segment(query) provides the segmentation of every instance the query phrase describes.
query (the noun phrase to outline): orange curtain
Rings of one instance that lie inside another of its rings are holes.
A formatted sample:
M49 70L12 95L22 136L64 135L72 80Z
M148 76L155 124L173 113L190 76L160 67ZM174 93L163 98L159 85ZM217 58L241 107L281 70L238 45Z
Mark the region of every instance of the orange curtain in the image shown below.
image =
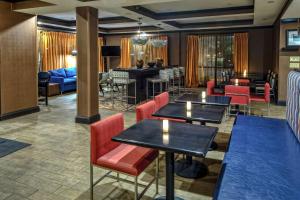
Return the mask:
M235 33L234 36L234 68L236 73L243 73L245 69L248 73L248 33Z
M61 68L76 66L76 57L71 55L72 51L72 50L76 49L76 35L71 33L53 32L47 32L42 31L41 33L40 31L40 48L42 63L42 68L41 66L42 71L46 71Z
M187 53L186 76L186 86L189 87L198 87L199 83L198 60L199 62L199 37L197 36L188 36L187 39Z
M164 66L168 66L168 45L161 47L155 47L152 45L148 43L146 46L146 55L150 56L149 57L149 61L156 61L156 59L163 59L164 65ZM155 37L150 38L153 39L161 39L168 40L168 37L166 36L157 36Z
M139 59L143 59L144 61L144 65L146 66L148 62L157 62L155 61L159 58L163 59L164 63L163 64L164 66L168 66L168 45L167 45L163 47L154 47L149 41L146 45L142 46L136 45L132 45L132 51L130 51L134 54L133 63L136 63L136 60ZM153 36L155 37L150 37L150 40L151 41L151 39L163 39L168 40L168 37L166 36Z
M130 56L131 52L131 39L129 38L121 38L121 55L120 66L121 68L125 68L126 69L131 67L131 54Z
M102 37L98 37L98 44L99 52L98 50L99 54L99 61L98 65L99 69L99 72L104 72L104 60L102 56L102 53L101 48L104 44L104 41Z

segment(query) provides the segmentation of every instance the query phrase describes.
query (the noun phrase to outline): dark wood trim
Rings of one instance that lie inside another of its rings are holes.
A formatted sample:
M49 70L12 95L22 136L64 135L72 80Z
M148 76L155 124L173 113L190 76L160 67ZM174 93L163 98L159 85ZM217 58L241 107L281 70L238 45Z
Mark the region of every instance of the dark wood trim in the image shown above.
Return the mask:
M96 114L98 115L90 116L91 117L76 116L75 121L75 123L87 124L91 124L95 122L100 120L101 119L100 114Z
M108 34L111 33L118 32L116 33L121 32L133 32L137 31L139 27L136 26L136 27L119 28L114 28L106 29ZM141 31L157 31L161 30L161 28L154 26L142 26L141 29Z
M0 121L14 118L25 115L30 114L37 112L41 111L40 110L39 106L35 106L37 107L28 108L28 109L19 110L14 112L6 113L0 116Z
M174 21L172 21L164 22L170 25L174 26L178 28L203 28L207 27L207 28L211 27L226 26L226 27L242 25L252 25L253 23L253 19L249 20L241 20L223 21L217 21L209 22L195 23L191 23L181 24Z
M38 28L45 30L57 31L68 32L76 32L76 28L67 28L59 27L53 24L54 25L50 25L38 24Z
M99 19L98 23L101 24L107 24L122 23L135 22L137 21L126 17L119 16L121 17L115 17L103 18L99 18Z
M276 23L278 21L279 21L290 5L293 1L294 0L287 0L283 7L281 11L278 15L276 19L273 24L274 27Z
M75 27L76 25L76 20L64 20L51 17L44 16L40 15L38 15L37 18L38 22L53 24L57 25L66 26L70 26L68 27L72 26Z
M124 7L124 8L137 13L151 18L157 20L169 20L174 19L189 18L200 17L215 16L232 15L250 13L254 13L254 5L250 6L232 7L227 8L209 9L202 10L188 11L175 12L157 13L144 7L140 5L137 5L133 6L128 6Z

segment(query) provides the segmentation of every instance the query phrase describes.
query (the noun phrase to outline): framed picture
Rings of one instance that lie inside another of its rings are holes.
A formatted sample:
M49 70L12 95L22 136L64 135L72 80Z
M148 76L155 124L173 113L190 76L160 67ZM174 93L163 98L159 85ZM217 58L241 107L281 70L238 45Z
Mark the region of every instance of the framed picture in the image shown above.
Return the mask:
M290 29L292 30L287 30L286 33L286 47L289 48L293 48L293 47L295 48L300 47L300 36L297 29Z

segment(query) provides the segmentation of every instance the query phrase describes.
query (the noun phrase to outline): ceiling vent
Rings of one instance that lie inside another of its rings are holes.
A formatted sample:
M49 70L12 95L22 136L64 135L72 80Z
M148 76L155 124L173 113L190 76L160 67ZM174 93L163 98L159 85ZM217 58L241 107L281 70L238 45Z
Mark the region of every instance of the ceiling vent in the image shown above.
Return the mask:
M99 1L97 0L79 0L77 1L84 2L88 2L95 1Z

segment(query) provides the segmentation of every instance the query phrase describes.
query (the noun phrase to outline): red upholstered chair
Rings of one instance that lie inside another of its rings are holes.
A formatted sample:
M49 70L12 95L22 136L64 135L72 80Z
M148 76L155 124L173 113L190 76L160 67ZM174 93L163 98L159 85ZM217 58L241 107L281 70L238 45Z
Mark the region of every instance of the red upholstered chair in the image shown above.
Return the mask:
M156 104L154 100L152 100L136 107L136 122L139 122L143 120L144 119L157 119L157 118L152 116L153 112L154 114L156 110Z
M244 110L246 111L246 107L248 107L248 111L250 114L250 105L249 107L250 100L250 88L247 86L240 86L230 85L226 85L225 88L225 96L227 96L231 97L231 101L230 103L231 105L235 105L244 106Z
M207 87L206 92L208 96L213 96L211 95L218 96L224 96L223 94L219 93L215 93L214 91L215 85L215 81L213 80L211 80L207 82Z
M251 95L250 98L250 103L255 102L263 102L267 104L268 108L268 116L270 113L270 85L269 83L265 83L264 88L264 96Z
M164 92L159 95L155 96L154 101L155 99L156 109L157 110L158 110L163 107L169 103L169 94L168 92Z
M207 82L207 87L206 91L207 95L213 95L214 91L213 93L214 86L215 88L215 84L214 80L211 80Z
M158 151L146 148L129 145L112 141L111 138L117 135L124 130L124 120L122 114L116 114L91 125L91 147L90 151L91 155L90 172L90 196L93 200L93 187L102 180L106 177L113 178L119 180L124 180L119 177L119 173L125 174L131 176L135 178L135 200L141 198L147 188L156 180L156 189L158 189L158 158ZM142 193L138 194L138 185L138 177L156 158L156 176L145 188ZM93 178L93 167L98 167L106 169L111 170L94 183ZM110 175L111 171L117 172L117 177Z
M169 102L169 94L168 92L164 92L159 95L155 96L154 100L156 105L156 111L167 105ZM170 121L181 122L185 122L185 120L176 119L168 118L156 118L162 120L166 119Z

